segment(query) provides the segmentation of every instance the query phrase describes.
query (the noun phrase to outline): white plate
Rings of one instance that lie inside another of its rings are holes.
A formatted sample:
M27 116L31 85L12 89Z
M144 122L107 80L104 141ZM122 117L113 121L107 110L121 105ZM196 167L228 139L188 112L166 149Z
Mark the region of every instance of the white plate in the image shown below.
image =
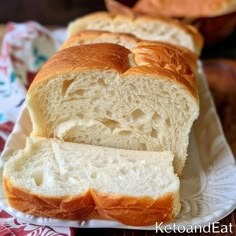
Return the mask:
M179 225L206 225L210 222L216 222L223 218L234 210L236 206L236 167L234 158L230 149L225 139L214 105L204 74L200 69L198 77L200 100L200 116L193 126L190 137L189 154L183 176L181 179L181 195L182 209L178 216L173 222ZM153 230L155 226L145 227L130 227L117 222L92 220L85 222L59 220L47 218L36 217L19 212L9 207L5 198L2 184L0 186L0 208L21 220L36 224L55 226L65 226L91 228L107 228L148 229ZM6 160L9 155L14 151L24 147L26 135L27 137L32 129L28 111L24 108L15 127L13 132L9 138L2 154L2 161ZM2 182L2 173L0 173L1 178L0 183Z

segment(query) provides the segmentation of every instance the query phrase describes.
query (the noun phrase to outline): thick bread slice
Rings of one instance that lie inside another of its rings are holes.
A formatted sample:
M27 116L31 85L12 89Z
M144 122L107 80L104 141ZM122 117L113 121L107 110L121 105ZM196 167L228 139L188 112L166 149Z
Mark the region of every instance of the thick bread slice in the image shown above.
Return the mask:
M168 222L174 218L178 213L180 209L179 192L179 179L174 173L172 164L173 160L173 154L167 151L161 152L134 151L108 148L82 144L78 144L56 140L43 138L28 138L25 149L19 151L5 163L3 175L4 181L4 188L10 205L16 209L32 215L72 220L85 220L95 216L99 219L116 220L128 225L142 226L143 225L152 225L156 222Z
M175 20L163 17L159 17L139 16L135 17L119 15L114 15L104 12L99 12L97 13L93 13L77 19L69 24L68 29L68 37L77 33L83 30L104 30L112 32L118 32L131 33L143 40L160 41L182 46L187 48L192 51L198 55L200 54L203 44L203 39L199 32L193 27Z
M199 111L198 92L195 78L190 68L179 54L169 48L154 45L140 45L131 51L119 45L105 43L103 44L94 44L70 47L58 52L41 69L28 90L26 101L33 127L32 136L50 137L62 139L67 141L127 149L157 151L169 150L175 154L174 165L177 173L181 174L187 154L190 130L194 121L198 116Z
M81 45L85 44L104 43L115 43L123 46L131 50L139 45L155 45L162 46L167 48L171 48L171 50L174 50L182 56L191 67L191 68L195 73L197 70L197 56L193 52L186 48L181 46L162 42L142 40L138 38L131 34L125 33L114 33L106 31L85 30L87 31L81 31L67 39L61 47L61 49L64 49L68 47Z

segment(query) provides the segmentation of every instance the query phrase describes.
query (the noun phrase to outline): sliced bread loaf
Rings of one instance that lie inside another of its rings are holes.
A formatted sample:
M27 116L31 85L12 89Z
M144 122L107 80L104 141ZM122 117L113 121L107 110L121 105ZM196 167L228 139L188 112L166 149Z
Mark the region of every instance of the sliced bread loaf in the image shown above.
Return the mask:
M199 111L198 92L195 78L189 66L185 62L182 57L174 51L161 46L141 45L131 51L117 44L102 43L70 47L60 51L50 59L39 72L28 90L26 101L31 118L33 127L32 136L38 136L52 138L57 138L68 141L118 148L139 150L158 151L168 150L175 154L174 165L177 173L181 175L186 157L190 130L194 121L198 116Z
M195 28L191 26L172 19L159 16L160 17L142 16L132 17L120 15L113 15L106 12L99 12L97 13L93 13L77 19L69 24L68 29L68 37L77 33L83 30L104 30L112 32L119 32L130 33L144 40L161 41L185 47L192 51L198 55L200 54L203 44L203 40L201 35Z
M25 149L19 151L5 163L3 175L5 192L10 205L20 211L37 216L73 220L86 220L93 218L119 221L124 224L136 226L153 225L157 222L168 222L174 218L178 213L180 209L179 192L179 179L174 173L172 162L173 162L173 154L169 152L149 152L115 149L82 144L78 144L43 138L28 138Z
M165 15L172 17L188 17L193 19L195 18L204 17L208 18L215 16L219 16L230 13L236 11L236 0L199 0L197 1L181 0L181 5L179 1L173 0L164 1L158 0L138 0L133 9L135 13L141 14L145 14L154 15L160 12Z
M169 48L171 48L171 50L174 50L182 56L191 67L191 68L195 73L197 70L197 61L198 57L193 52L186 48L181 46L162 42L142 40L135 36L131 34L123 33L116 33L105 31L85 30L87 31L81 31L78 33L68 38L61 47L61 49L64 49L68 47L81 45L85 44L104 43L115 43L123 46L131 50L139 45L155 45L164 47Z

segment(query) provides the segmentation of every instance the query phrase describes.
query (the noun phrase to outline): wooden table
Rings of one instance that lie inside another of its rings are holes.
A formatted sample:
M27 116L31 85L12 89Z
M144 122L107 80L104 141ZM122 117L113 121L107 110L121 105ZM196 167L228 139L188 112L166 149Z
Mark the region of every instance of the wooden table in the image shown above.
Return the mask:
M116 236L120 235L129 236L141 236L145 235L146 236L157 235L155 232L151 231L143 231L139 230L135 231L134 230L114 229L77 229L76 231L76 235L92 235L101 235L105 236L112 235ZM233 211L233 212L226 217L220 221L220 224L229 225L231 222L233 225L233 234L228 234L230 235L236 235L236 210ZM219 101L216 100L216 105L223 125L224 130L226 131L226 138L236 134L229 133L234 131L235 129L228 128L227 120L225 123L225 118L224 115L226 114L222 114L219 112L225 113L223 108L223 112L222 112L222 108L218 107L217 105L219 105ZM205 68L207 69L210 64L214 63L218 64L219 63L232 63L232 65L235 65L234 70L235 68L234 74L235 72L235 81L236 79L236 61L218 60L206 60L205 63ZM0 25L0 49L1 47L2 41L5 31L5 27L4 25ZM236 152L236 142L233 141L229 143L231 147L234 151L234 155ZM213 89L213 97L217 99L218 94L217 89ZM204 233L189 234L185 233L184 235L194 236L195 235L204 235ZM216 73L212 73L208 70L206 70L207 74L207 76L212 76L211 77ZM215 233L214 236L221 235L222 234L219 234ZM170 234L164 233L161 235L168 235ZM214 235L210 233L206 235ZM235 99L235 105L236 103L236 97ZM227 127L224 126L227 124ZM228 73L232 73L232 71ZM233 114L236 115L236 113ZM204 58L203 61L204 63Z

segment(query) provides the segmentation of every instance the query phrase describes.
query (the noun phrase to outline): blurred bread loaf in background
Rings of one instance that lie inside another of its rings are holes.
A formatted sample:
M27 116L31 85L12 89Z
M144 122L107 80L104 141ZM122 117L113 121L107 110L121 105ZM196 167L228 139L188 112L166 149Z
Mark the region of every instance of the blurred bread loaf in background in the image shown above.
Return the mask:
M173 19L167 17L159 16L139 16L131 15L133 16L118 14L110 14L104 11L105 12L97 12L86 15L75 20L70 23L68 29L68 37L80 31L85 30L104 30L114 32L130 33L138 37L143 40L148 40L165 42L185 47L192 51L197 55L200 55L203 45L203 40L201 34L193 27L189 25Z
M155 16L158 15L163 15L178 19L191 24L198 28L202 34L205 41L205 45L209 45L214 44L218 42L226 37L234 31L236 24L236 0L199 0L195 1L183 0L139 0L135 1L125 0L118 1L114 0L105 0L106 6L110 13L118 13L126 15L138 14Z

